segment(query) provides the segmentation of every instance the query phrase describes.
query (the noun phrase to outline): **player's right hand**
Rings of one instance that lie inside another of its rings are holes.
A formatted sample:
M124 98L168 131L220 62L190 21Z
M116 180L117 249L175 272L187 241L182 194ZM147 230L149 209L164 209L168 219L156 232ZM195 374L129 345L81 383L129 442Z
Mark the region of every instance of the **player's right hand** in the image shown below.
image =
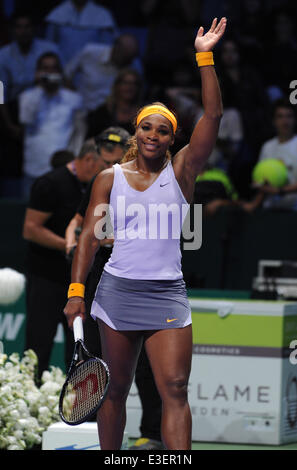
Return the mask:
M71 297L68 301L64 309L64 313L67 319L68 324L69 328L73 329L73 322L76 316L81 316L81 317L84 322L85 318L85 311L86 311L84 298L80 297Z

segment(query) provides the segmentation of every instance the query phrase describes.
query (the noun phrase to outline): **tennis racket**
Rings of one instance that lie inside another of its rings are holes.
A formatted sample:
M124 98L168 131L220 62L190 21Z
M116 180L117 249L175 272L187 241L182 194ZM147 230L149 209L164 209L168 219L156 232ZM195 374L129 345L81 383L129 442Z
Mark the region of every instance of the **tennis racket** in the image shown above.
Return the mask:
M77 316L74 321L73 326L75 344L73 356L65 382L61 391L59 402L59 413L62 420L69 425L78 425L87 420L93 414L97 411L102 404L106 395L109 383L109 371L108 367L103 360L91 355L84 344L83 326L81 317Z

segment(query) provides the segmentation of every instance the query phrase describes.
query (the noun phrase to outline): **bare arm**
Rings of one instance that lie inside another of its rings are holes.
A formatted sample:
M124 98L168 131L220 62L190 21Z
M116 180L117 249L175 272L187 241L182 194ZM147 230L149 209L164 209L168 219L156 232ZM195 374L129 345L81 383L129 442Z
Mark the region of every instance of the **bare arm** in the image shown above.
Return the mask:
M265 184L260 187L259 190L265 194L271 194L269 195L278 194L283 195L285 194L297 192L297 183L292 183L284 186L280 188L269 184Z
M291 184L285 185L285 186L281 188L283 194L287 193L296 192L297 192L297 183L293 183Z
M99 247L100 241L96 228L105 215L105 213L101 212L102 215L97 215L100 211L96 212L97 207L103 207L109 204L109 199L113 181L113 169L108 169L99 174L93 184L90 201L84 220L83 229L76 248L72 265L72 271L71 282L85 284L89 272L93 263L95 255ZM72 327L74 318L79 315L84 319L85 317L85 307L83 298L79 297L71 297L68 301L66 306L64 312L67 317L69 327Z
M266 196L273 195L279 195L283 196L287 194L297 192L297 183L293 184L289 184L281 188L276 187L268 184L265 184L258 188L258 193L252 201L244 202L239 201L239 205L248 212L252 212L256 209L261 206Z
M223 108L220 89L215 70L212 65L200 67L200 71L202 84L202 102L204 110L204 114L198 122L195 127L190 140L190 143L179 152L174 160L174 169L177 179L186 198L191 200L196 177L201 171L215 145L218 133L220 121L223 112ZM219 40L224 33L226 25L226 19L222 18L218 24L215 18L210 29L204 36L203 33L203 27L199 28L195 43L196 52L209 52Z
M26 211L24 224L23 231L23 237L27 240L38 244L47 248L53 249L61 251L65 251L66 244L64 238L56 234L44 226L44 225L51 215L51 213L38 211L33 209L27 209Z
M83 217L79 214L77 212L68 225L65 232L66 246L66 253L69 253L71 249L72 248L77 245L76 235L75 234L75 230L79 227L81 227L83 222Z

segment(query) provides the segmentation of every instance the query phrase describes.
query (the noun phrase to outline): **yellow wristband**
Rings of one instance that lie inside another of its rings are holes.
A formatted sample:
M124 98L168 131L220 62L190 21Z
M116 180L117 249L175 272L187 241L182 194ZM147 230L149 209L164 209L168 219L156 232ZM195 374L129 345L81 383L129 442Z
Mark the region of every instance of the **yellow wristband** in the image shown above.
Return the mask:
M211 52L200 52L196 53L196 60L199 67L204 66L210 65L214 65L213 54L213 52L209 51Z
M70 298L76 296L84 298L85 288L85 287L83 284L79 283L71 283L68 290L68 298Z

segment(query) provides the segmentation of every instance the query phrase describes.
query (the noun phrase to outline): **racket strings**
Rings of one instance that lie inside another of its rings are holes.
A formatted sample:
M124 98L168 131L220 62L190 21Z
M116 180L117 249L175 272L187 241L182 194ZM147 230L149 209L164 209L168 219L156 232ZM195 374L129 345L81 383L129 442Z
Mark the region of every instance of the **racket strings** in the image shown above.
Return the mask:
M95 359L91 359L79 364L69 378L65 388L62 409L63 415L69 423L74 423L80 421L90 414L97 408L98 404L102 399L104 395L107 383L107 374L104 365L99 361Z

